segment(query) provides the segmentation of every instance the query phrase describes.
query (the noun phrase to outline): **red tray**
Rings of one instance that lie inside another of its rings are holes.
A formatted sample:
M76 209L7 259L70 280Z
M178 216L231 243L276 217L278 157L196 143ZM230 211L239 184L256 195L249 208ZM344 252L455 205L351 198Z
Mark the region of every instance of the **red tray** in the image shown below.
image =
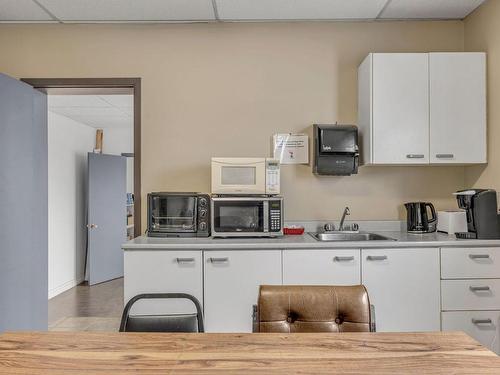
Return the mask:
M304 229L303 227L299 228L288 228L286 226L283 230L285 235L301 235L304 233Z

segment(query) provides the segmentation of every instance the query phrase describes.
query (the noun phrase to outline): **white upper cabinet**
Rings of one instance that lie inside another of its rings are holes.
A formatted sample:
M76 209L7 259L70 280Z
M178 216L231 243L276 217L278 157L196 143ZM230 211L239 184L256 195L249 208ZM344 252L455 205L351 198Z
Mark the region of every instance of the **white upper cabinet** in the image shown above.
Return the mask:
M428 73L428 54L412 54L374 54L372 63L373 79L373 127L373 162L379 164L427 163L429 159L429 133L428 120L429 116L428 87L427 81Z
M461 164L486 162L486 83L485 72L486 66L485 53L375 53L367 56L358 69L358 124L360 129L362 142L361 157L364 164L400 165L405 164Z
M429 53L430 89L430 163L486 163L486 53Z

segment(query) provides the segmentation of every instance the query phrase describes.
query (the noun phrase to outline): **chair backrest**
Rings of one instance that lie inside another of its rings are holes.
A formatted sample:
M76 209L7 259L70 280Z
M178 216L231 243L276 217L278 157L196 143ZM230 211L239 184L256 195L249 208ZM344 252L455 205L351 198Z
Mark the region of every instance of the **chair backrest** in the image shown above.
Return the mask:
M146 294L140 294L130 299L126 305L123 312L120 327L120 332L204 332L203 316L200 303L194 296L183 293L150 293ZM196 308L196 314L155 315L130 315L130 310L137 301L145 299L187 299L193 302Z
M373 328L371 319L371 308L367 291L363 285L345 286L276 286L264 285L260 287L258 302L258 315L255 330L259 332L280 332L284 333L303 332L370 332Z

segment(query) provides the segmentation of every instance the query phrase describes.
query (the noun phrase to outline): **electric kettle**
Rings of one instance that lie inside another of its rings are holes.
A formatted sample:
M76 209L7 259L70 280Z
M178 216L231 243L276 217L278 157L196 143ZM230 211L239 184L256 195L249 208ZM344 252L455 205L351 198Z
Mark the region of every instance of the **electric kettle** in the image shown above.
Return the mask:
M437 227L437 217L436 212L434 207L431 203L427 202L409 202L404 204L406 208L407 212L407 232L416 234L427 233L435 232ZM430 215L428 214L430 209Z

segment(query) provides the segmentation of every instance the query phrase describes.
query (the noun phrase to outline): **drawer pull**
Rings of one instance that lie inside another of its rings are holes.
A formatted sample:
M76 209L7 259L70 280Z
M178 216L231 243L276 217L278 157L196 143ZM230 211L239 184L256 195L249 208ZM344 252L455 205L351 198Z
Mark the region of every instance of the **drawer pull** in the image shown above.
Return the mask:
M181 264L188 263L193 263L195 262L195 258L176 258L177 263Z
M210 257L209 259L211 263L227 263L229 262L229 258L228 257L224 257L220 258Z
M490 287L488 286L471 286L469 287L470 291L474 292L481 291L490 291Z
M436 158L443 159L449 159L454 158L454 154L436 154Z
M423 159L425 157L424 154L408 154L407 153L406 158L411 159Z
M378 261L387 260L388 257L386 255L378 256L374 256L370 255L369 257L368 255L366 259L370 261Z
M351 261L352 261L356 258L353 256L336 256L332 259L336 262Z
M488 254L469 254L469 258L473 260L476 259L489 259L490 257L490 255Z
M472 318L472 323L476 325L485 324L492 324L492 320L490 319L478 319Z

